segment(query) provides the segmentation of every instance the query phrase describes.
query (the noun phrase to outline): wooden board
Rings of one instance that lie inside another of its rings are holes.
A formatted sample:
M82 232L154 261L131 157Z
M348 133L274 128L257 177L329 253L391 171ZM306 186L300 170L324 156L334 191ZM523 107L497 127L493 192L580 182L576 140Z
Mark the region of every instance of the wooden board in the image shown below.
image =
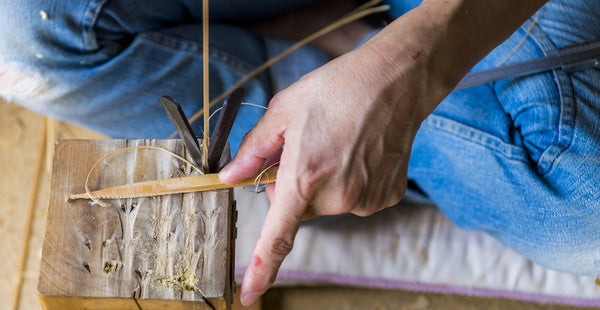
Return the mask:
M225 190L137 199L105 200L99 205L88 200L66 201L65 194L84 191L84 184L87 173L99 158L115 150L139 145L154 145L182 155L185 149L179 140L67 140L57 143L54 158L50 202L38 284L39 297L44 309L86 308L105 309L162 309L166 306L177 309L227 309L231 306L232 284L234 221L233 190ZM116 154L106 159L92 172L89 184L90 190L148 180L193 174L189 166L166 153L152 149L137 149Z

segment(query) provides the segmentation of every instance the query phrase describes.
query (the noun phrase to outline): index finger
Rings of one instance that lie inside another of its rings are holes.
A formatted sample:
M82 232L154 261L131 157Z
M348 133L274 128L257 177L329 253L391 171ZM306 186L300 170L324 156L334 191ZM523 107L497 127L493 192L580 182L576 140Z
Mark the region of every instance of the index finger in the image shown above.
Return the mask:
M241 292L241 302L245 305L251 304L271 286L275 280L278 271L284 259L292 250L293 242L299 227L307 202L298 194L294 175L286 172L286 166L280 167L275 188L276 194L263 225L260 237L256 244L251 263L248 267L243 280Z

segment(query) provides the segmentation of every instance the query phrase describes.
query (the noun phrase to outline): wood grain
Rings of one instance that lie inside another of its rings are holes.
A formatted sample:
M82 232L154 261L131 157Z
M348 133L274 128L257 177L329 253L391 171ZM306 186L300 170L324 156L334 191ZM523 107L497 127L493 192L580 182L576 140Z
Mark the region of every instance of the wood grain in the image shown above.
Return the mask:
M233 190L222 190L144 198L103 200L101 204L90 205L90 200L65 201L64 194L83 191L84 180L90 168L101 156L117 149L141 145L153 145L184 155L184 148L180 140L64 140L56 145L53 167L50 202L38 284L39 297L44 309L77 309L87 307L101 309L162 309L166 306L176 309L229 309L232 295L232 281L234 222ZM141 181L182 176L195 173L187 165L164 153L147 150L134 150L106 160L90 180L90 189L127 184Z
M0 158L0 167L2 174L0 181L0 211L2 215L0 219L0 248L4 268L0 268L0 310L16 308L24 278L25 259L29 251L27 245L33 214L33 210L35 203L37 181L40 176L40 165L43 159L44 141L44 118L19 106L0 101L0 150L2 154Z

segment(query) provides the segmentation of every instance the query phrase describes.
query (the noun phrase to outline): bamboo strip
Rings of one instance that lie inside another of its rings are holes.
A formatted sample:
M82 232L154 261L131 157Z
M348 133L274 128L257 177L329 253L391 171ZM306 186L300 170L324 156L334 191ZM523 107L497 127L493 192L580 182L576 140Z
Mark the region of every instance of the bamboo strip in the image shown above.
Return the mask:
M127 185L112 187L86 193L72 194L67 196L68 200L85 199L117 199L146 197L175 194L214 190L261 184L275 183L278 167L274 166L269 168L257 176L249 178L235 184L228 184L223 182L219 179L218 174L208 174L156 180L136 183Z
M365 7L368 5L373 5L381 1L371 1L360 7L329 25L325 27L297 42L281 53L268 60L258 67L254 69L214 99L210 101L209 108L212 107L221 101L235 89L239 87L288 55L305 45L334 30L366 16L382 12L389 10L389 5L382 5L374 7ZM189 118L190 123L192 123L202 116L206 114L202 109ZM172 133L168 138L173 138L177 133Z
M209 117L209 111L210 107L209 100L209 33L209 7L208 0L203 0L203 25L202 29L203 35L203 111L204 115L203 146L203 161L204 171L208 171L208 160L209 132L210 128Z

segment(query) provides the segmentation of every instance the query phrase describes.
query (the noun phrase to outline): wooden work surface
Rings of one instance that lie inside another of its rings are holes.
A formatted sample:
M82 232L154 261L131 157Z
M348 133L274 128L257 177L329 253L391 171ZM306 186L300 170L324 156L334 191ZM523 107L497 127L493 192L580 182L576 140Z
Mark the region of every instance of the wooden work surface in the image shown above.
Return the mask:
M199 174L192 166L176 156L185 156L185 149L181 140L60 140L55 147L50 199L38 288L41 302L49 309L62 309L62 305L70 303L73 309L85 306L97 309L139 309L162 309L165 305L171 308L202 309L226 309L231 302L233 279L234 218L233 189L218 190L132 199L66 200L68 194L85 192L86 179L91 190L146 181Z

